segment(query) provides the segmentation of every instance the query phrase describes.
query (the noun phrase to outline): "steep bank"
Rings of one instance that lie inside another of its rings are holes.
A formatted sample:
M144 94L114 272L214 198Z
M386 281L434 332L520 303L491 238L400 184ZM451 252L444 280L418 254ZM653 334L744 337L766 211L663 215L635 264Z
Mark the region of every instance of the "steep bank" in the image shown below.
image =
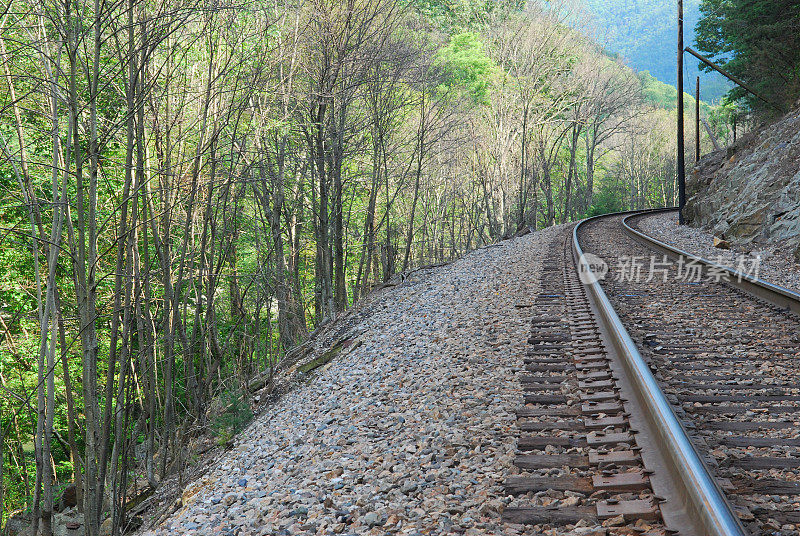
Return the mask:
M737 143L725 150L717 151L703 158L687 179L687 203L685 215L690 225L703 228L742 246L754 246L768 244L789 249L796 259L800 262L800 110L796 109L780 120L742 137Z
M516 447L508 431L514 421L512 411L521 402L512 369L522 363L530 319L526 308L537 289L541 260L557 228L552 228L471 252L455 262L410 278L376 298L355 328L361 344L337 356L284 397L238 436L231 450L216 461L208 472L186 488L173 515L164 520L146 519L148 536L172 534L453 534L518 534L503 525L499 516L509 501L501 485L510 470Z

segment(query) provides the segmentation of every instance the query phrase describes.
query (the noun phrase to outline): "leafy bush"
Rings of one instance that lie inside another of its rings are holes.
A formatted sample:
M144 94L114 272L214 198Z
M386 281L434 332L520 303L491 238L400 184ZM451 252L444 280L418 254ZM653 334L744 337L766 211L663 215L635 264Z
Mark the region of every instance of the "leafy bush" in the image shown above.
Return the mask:
M437 57L446 74L445 86L460 88L475 104L487 104L491 79L496 68L495 64L486 54L483 42L475 33L465 32L453 36L448 44L438 51Z
M218 409L212 413L211 428L218 444L223 445L228 444L249 422L253 415L243 393L240 389L225 390L212 405Z
M601 183L599 191L594 194L592 205L587 216L593 216L623 211L626 207L624 206L622 189L611 180L608 180Z

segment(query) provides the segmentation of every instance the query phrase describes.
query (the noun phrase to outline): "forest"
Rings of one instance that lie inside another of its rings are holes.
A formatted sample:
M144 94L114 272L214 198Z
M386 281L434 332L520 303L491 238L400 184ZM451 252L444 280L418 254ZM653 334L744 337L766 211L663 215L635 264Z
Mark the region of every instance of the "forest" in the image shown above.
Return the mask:
M192 463L191 439L208 433L224 446L249 418L249 379L269 372L283 356L376 287L418 266L450 261L465 252L519 233L610 211L668 205L675 203L675 90L632 70L597 45L574 23L583 15L570 3L474 0L213 0L5 1L0 19L0 339L0 523L21 518L45 536L54 533L54 512L69 492L85 515L85 534L122 534L136 527L125 505ZM723 143L730 134L724 109L702 105L711 130ZM707 131L701 133L704 153L713 147ZM694 155L692 129L686 155Z
M698 49L755 90L758 96L738 86L731 89L727 95L729 102L738 102L761 118L774 118L790 110L800 96L800 3L794 0L702 0L700 7L701 15L696 27L696 40ZM709 67L703 65L703 70L710 71Z
M677 30L676 2L666 2L662 0L586 0L587 9L594 15L592 35L610 51L617 53L636 70L646 70L659 80L675 87L676 81L676 55L669 53L669 44L674 43ZM722 76L714 71L706 72L699 69L699 62L688 55L684 60L684 76L688 84L700 76L704 99L717 104L732 85ZM700 6L703 0L683 0L685 43L695 47L696 27L701 17Z

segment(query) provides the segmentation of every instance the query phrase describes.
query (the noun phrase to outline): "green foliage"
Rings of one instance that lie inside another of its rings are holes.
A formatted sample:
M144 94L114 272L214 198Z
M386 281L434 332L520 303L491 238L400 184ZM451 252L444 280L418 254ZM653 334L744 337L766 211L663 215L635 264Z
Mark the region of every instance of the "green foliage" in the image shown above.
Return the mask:
M677 91L674 87L660 81L651 75L649 71L643 71L638 74L642 87L643 93L645 100L655 107L667 109L675 109L677 100Z
M244 395L241 390L235 389L225 390L214 402L214 406L218 407L218 413L213 419L211 425L212 431L219 445L226 445L243 429L252 418L252 412L249 407Z
M787 109L800 95L800 2L793 0L703 0L700 9L703 15L696 25L697 47L731 73L751 85L769 101ZM764 112L774 113L776 109L736 86L727 96L735 101L741 99L751 107ZM711 68L703 67L707 72Z
M729 100L725 100L721 105L713 107L708 117L708 121L715 135L719 139L725 139L727 143L731 141L731 135L730 126L734 124L734 119L738 116L742 116L742 110L737 104Z
M409 5L413 7L424 19L432 22L437 26L448 33L456 33L477 29L484 20L492 13L498 10L509 7L519 9L524 5L524 0L407 0Z
M453 35L448 44L441 48L437 54L437 60L446 74L442 89L444 91L455 89L467 95L475 103L484 104L488 103L488 94L496 67L493 61L486 55L483 42L475 33L465 32Z
M677 91L674 87L664 83L655 78L647 71L641 71L638 75L642 88L642 92L646 102L657 108L661 108L667 110L675 110L677 106ZM684 106L687 114L694 110L695 102L695 98L691 95L685 92L684 95ZM706 102L701 93L701 110L704 115L710 115L715 108Z
M593 197L593 201L587 217L622 211L626 208L623 201L624 195L624 189L611 177L606 180L602 181L598 190Z

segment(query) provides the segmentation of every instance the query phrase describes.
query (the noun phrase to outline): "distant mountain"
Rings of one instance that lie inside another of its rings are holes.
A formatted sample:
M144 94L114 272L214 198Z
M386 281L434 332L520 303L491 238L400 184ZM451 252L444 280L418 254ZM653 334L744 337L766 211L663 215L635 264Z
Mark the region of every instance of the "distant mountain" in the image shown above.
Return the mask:
M584 0L587 8L595 17L596 38L610 52L616 53L628 61L631 67L638 71L648 71L660 81L676 86L677 4L676 0ZM694 94L696 75L701 76L701 98L706 101L718 100L730 87L726 79L717 73L701 73L698 69L698 61L686 53L684 60L684 76L685 92ZM700 0L684 0L684 46L694 46L694 29L700 17Z

